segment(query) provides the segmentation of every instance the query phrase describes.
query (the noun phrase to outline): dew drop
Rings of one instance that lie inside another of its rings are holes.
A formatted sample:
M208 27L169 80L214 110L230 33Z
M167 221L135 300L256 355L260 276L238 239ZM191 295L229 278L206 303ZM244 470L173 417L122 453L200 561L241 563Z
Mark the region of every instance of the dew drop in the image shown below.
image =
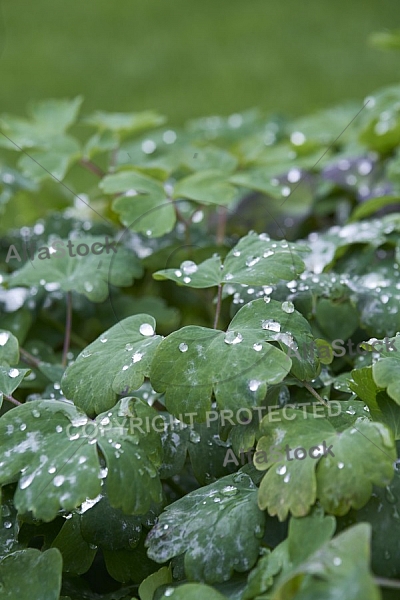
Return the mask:
M178 349L179 347L180 352L186 352L188 349L188 345L185 343L180 343Z
M290 314L294 312L295 308L294 309L294 304L290 301L286 301L282 303L282 309L285 313Z
M4 346L7 342L10 334L6 332L1 332L0 335L0 346Z
M341 469L343 469L345 465L344 464L343 462L339 462L338 464L338 468Z
M280 333L281 328L280 323L272 319L269 319L262 322L262 329Z
M238 493L238 489L234 486L230 485L226 486L222 489L222 494L228 496L232 496L237 494Z
M225 336L224 341L226 344L230 345L234 345L242 342L243 338L243 336L238 332L232 331L228 331Z
M250 380L249 385L250 392L251 391L257 391L262 382L261 382L257 380Z
M141 334L144 336L150 336L154 335L154 330L151 324L147 323L144 323L140 326L139 330L140 334Z
M342 561L339 557L334 557L333 559L333 563L336 567L337 566L341 565Z
M17 369L13 368L8 372L8 376L12 378L16 378L18 375L19 377L20 371Z
M135 363L140 362L143 356L144 355L140 352L135 352L132 357L132 362Z
M246 260L246 265L247 267L251 267L258 263L260 259L260 257L252 257Z
M65 477L61 475L57 475L54 479L53 481L53 485L56 487L60 487L64 482Z
M284 475L286 473L287 469L285 465L284 465L282 466L281 466L276 469L276 473L280 475Z
M190 275L194 274L198 270L198 266L192 261L184 261L181 265L180 267L182 271L185 275Z
M262 343L257 343L253 344L253 349L258 352L262 350Z
M191 282L191 278L187 276L186 275L183 279L183 281L185 284L189 284Z

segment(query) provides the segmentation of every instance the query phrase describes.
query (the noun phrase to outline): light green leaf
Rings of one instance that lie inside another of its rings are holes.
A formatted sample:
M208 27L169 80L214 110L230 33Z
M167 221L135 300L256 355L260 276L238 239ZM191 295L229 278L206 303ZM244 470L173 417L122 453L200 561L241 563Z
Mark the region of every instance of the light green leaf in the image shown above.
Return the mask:
M380 593L372 578L369 568L371 527L364 523L350 528L322 546L300 566L279 581L271 596L271 600L321 600L336 600L341 597L347 600L380 600Z
M299 247L286 241L274 242L265 234L258 234L251 232L242 238L227 255L222 266L220 257L215 256L198 265L191 261L182 262L180 269L167 269L154 273L153 278L158 279L169 279L183 285L196 288L205 288L227 283L231 284L238 283L248 285L270 285L280 281L293 279L304 270L304 264L299 254Z
M165 121L165 117L154 111L146 111L135 113L117 113L97 111L85 119L86 123L95 127L101 131L105 130L109 130L118 134L124 137L137 134L145 130L154 128L162 125Z
M17 338L9 331L0 328L0 362L4 363L12 364L16 364L19 360L19 346Z
M144 579L139 587L138 593L141 600L153 600L155 591L162 585L172 583L172 577L170 568L166 567L162 567L162 568L145 579Z
M229 183L227 174L222 171L214 170L202 170L179 181L174 188L174 199L185 198L207 204L228 205L233 203L238 197L238 193L235 187Z
M263 437L259 440L253 462L258 470L269 469L260 486L259 495L259 504L262 509L267 509L271 515L277 515L280 520L285 520L289 511L295 516L303 516L307 513L318 498L325 510L333 514L344 515L353 507L357 509L362 507L368 500L372 492L372 485L384 486L388 484L393 476L393 465L396 455L392 434L383 424L366 421L357 422L357 426L338 431L325 419L318 421L311 415L294 409L286 409L286 420L275 423L272 414L265 416L261 424L261 430ZM290 452L300 447L307 453L301 452L302 459L296 459ZM318 447L313 452L316 458L310 457L309 450Z
M42 100L36 103L32 104L30 110L31 120L3 114L0 120L2 130L13 141L11 142L2 137L0 141L0 146L15 150L22 148L29 148L36 147L49 150L51 149L54 139L64 134L67 130L76 120L83 98L79 96L72 100L56 99Z
M244 572L251 568L257 559L264 526L264 516L257 506L257 488L248 475L242 473L222 478L210 485L189 493L183 498L168 506L160 516L157 524L151 531L146 541L149 557L160 563L185 553L184 564L186 573L189 578L210 583L222 582L232 575L234 570Z
M47 149L32 150L29 155L23 154L19 160L18 165L24 175L32 179L33 181L38 182L48 178L62 181L65 177L69 169L80 157L81 152L79 143L73 138L69 136L60 136L53 140L51 148Z
M115 404L118 394L128 393L139 388L148 374L155 350L162 338L154 333L156 324L154 318L149 315L139 314L124 319L103 333L83 350L72 365L67 368L62 379L61 386L66 397L73 399L75 404L91 415L107 410Z
M0 562L0 590L2 600L32 600L37 598L43 600L58 600L61 588L62 566L62 560L60 552L54 548L42 553L38 550L31 548L17 551L7 557Z
M21 382L27 374L32 371L29 369L21 369L11 368L8 366L0 366L0 408L2 403L3 398L3 394L11 395L15 389L17 389Z
M399 372L400 366L400 357L399 352L390 352L390 358L386 352L386 356L377 361L372 367L372 373L375 384L382 389L386 389L388 394L396 403L400 405L400 376ZM400 335L393 338L393 342L396 348L400 348Z
M115 174L106 176L100 183L100 188L107 194L125 194L113 200L113 208L118 214L122 223L133 230L139 232L156 237L163 235L173 229L176 219L173 203L169 200L161 182L155 179L134 170L125 170Z
M90 300L94 302L101 302L107 299L109 292L109 285L120 286L130 286L135 278L141 277L143 271L139 261L134 253L114 242L111 238L103 237L87 236L83 238L68 240L58 240L49 245L39 248L32 261L26 262L24 266L12 274L8 281L9 287L26 286L45 286L45 289L60 289L65 292L74 291L83 294ZM85 245L88 253L82 256L76 253L80 245Z
M160 502L161 487L155 466L161 463L161 445L156 432L132 429L130 419L138 416L152 418L158 413L140 400L123 398L110 413L101 415L93 422L75 407L65 401L45 400L32 401L8 411L0 420L0 434L4 460L0 462L0 485L19 481L13 502L19 513L24 514L31 511L34 517L47 522L53 520L60 509L68 511L73 510L87 499L97 497L101 489L100 468L97 444L104 455L108 472L106 479L109 499L112 506L131 514L144 514L150 507L152 501Z

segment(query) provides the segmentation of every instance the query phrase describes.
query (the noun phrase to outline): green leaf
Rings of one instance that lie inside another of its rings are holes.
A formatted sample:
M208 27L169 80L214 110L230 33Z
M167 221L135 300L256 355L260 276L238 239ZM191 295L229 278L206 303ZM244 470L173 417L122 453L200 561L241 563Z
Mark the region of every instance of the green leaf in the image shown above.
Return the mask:
M101 131L108 130L116 133L124 137L137 134L145 130L154 128L162 125L165 121L165 117L154 111L146 111L135 113L116 113L101 111L97 111L85 119L86 123L95 127Z
M53 141L50 149L41 150L33 150L28 154L23 154L18 162L18 165L24 175L36 182L40 182L45 179L49 178L53 178L61 182L64 179L70 167L80 158L81 152L79 143L73 138L69 136L63 136L57 138Z
M243 595L243 600L250 600L266 592L274 584L274 579L281 571L285 574L292 571L294 567L306 560L324 544L330 540L335 530L335 517L324 516L322 509L316 508L307 516L300 518L293 517L290 519L287 538L272 551L267 553L260 558L256 566L249 575L247 586Z
M240 240L228 254L222 266L220 257L215 256L197 265L192 261L186 261L182 263L180 269L166 269L152 274L155 279L169 279L183 285L196 288L205 288L227 283L231 284L238 283L248 285L270 285L283 280L291 280L304 270L304 264L299 255L299 247L286 241L274 242L265 234L258 234L251 232Z
M175 186L173 195L175 199L184 198L207 204L228 205L233 203L238 197L238 193L235 187L229 183L227 174L222 171L214 170L201 170L179 181Z
M43 286L49 290L60 289L65 292L74 291L84 295L93 302L102 302L107 299L109 292L109 285L120 286L130 286L135 278L141 277L143 271L138 259L134 253L123 247L118 247L112 239L105 237L87 236L83 238L68 240L58 240L52 244L39 248L32 261L26 262L24 266L12 274L9 279L9 287L26 286ZM85 251L86 255L76 254L78 248L82 245L86 247L80 251Z
M154 237L159 237L171 231L175 224L176 218L173 203L169 200L162 184L157 180L136 171L123 170L116 174L106 176L101 182L100 186L106 194L124 193L124 195L117 198L113 201L113 209L119 216L122 223L134 231L145 233Z
M193 153L191 148L184 148L183 164L187 165L192 171L216 170L222 172L230 173L235 170L238 164L238 160L234 155L227 151L208 144L206 147L202 148L193 147Z
M103 333L83 350L72 365L68 366L61 381L62 389L66 397L74 399L74 403L90 415L97 414L110 408L115 404L118 394L128 393L141 387L145 377L149 375L150 368L156 348L161 341L161 336L155 335L155 319L149 315L141 314L126 318Z
M155 591L162 585L172 583L172 577L170 568L166 567L162 567L162 568L145 579L144 579L139 587L138 593L141 600L153 600Z
M0 366L0 408L2 403L3 398L3 394L11 395L15 389L19 386L21 382L27 374L32 371L29 369L19 369L2 366Z
M23 550L17 551L7 557L0 562L0 590L2 600L31 600L38 597L42 600L58 600L61 589L62 563L61 555L57 549L50 549L43 553L33 548L29 548Z
M66 520L63 526L53 542L52 547L56 548L61 552L63 561L63 571L79 575L87 572L92 564L98 549L90 545L82 536L80 522L80 515L76 514L72 514L70 518Z
M190 493L166 508L160 516L157 524L150 532L146 542L149 556L160 563L185 553L184 564L188 578L211 583L224 581L232 576L233 570L244 572L251 568L257 558L264 527L264 516L257 506L257 489L249 476L243 473L222 478L213 484Z
M9 331L0 328L0 362L7 363L12 365L18 363L19 359L19 346L17 338Z
M271 596L271 600L321 600L335 600L339 598L346 598L346 600L380 600L380 593L369 571L369 567L371 527L364 523L353 527L327 542L302 564L279 581Z
M14 500L15 505L21 515L31 511L35 518L50 522L60 509L69 511L82 504L86 499L97 497L101 489L99 456L96 443L104 455L108 473L106 478L109 499L112 506L131 514L144 514L150 507L152 501L160 502L161 487L155 466L161 463L161 444L155 431L131 430L129 418L138 414L152 419L158 413L142 401L124 397L109 414L101 415L93 422L71 404L53 400L41 400L29 402L7 412L0 420L0 432L4 460L0 462L0 485L19 481Z
M357 523L364 522L370 523L372 528L371 551L371 562L372 570L378 575L383 577L398 578L400 575L400 570L399 563L397 559L400 546L400 525L399 514L400 508L400 476L397 466L393 481L384 489L375 487L372 496L366 505L358 511L352 511L349 516L352 521Z
M259 488L259 506L284 521L289 511L295 516L305 516L318 498L325 511L338 515L346 514L352 507L357 509L366 504L372 492L372 485L386 486L393 477L393 465L396 455L392 434L383 424L364 420L339 432L325 419L318 422L312 415L293 409L286 409L286 421L274 423L271 414L266 416L261 423L262 436L258 443L254 461L256 468L260 470L269 469ZM300 447L307 453L301 452L303 459L296 459L290 451ZM309 454L310 449L319 446L319 451L313 450L316 459Z
M400 376L399 372L400 364L400 359L399 352L391 352L389 357L385 357L375 363L372 367L372 373L374 381L379 388L387 390L387 394L398 404L400 405ZM393 338L393 341L395 348L400 347L400 335Z
M156 351L151 367L150 376L153 388L157 391L166 393L166 408L175 415L183 414L183 420L188 421L186 415L192 413L196 415L196 421L204 421L211 406L211 394L213 390L220 410L230 409L233 420L237 411L259 405L266 393L267 385L280 383L290 370L303 379L315 378L319 362L313 353L301 357L292 352L293 359L288 356L291 348L308 348L312 342L309 325L300 314L276 301L265 302L260 298L244 306L236 315L225 332L194 326L188 326L176 331L163 340ZM276 348L269 342L278 342L281 349Z
M29 148L36 147L50 150L55 138L64 134L67 130L76 120L83 98L79 96L72 100L54 99L42 100L31 105L30 109L31 121L21 118L3 114L0 121L2 130L14 143L9 142L5 137L0 140L0 146L15 150L22 148Z

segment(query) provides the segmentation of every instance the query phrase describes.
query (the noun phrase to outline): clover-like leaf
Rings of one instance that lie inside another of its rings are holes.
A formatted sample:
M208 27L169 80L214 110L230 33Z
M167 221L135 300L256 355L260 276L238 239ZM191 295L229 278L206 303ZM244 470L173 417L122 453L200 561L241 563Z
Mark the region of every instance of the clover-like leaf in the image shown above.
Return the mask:
M223 171L213 169L211 170L201 170L181 180L175 185L173 195L175 199L184 198L207 204L228 205L234 202L238 197L238 191L229 181L229 175Z
M78 160L81 155L81 151L79 143L75 139L70 136L65 135L56 138L52 143L51 148L45 149L32 150L29 155L23 154L17 164L25 176L31 178L34 182L39 182L47 178L54 179L62 181L72 164Z
M269 469L260 486L259 495L259 504L262 509L267 508L271 515L277 515L280 520L285 520L289 511L295 516L305 516L318 498L325 510L333 514L344 515L353 507L357 509L365 505L371 494L373 485L384 486L390 482L394 474L393 465L396 455L392 433L385 425L365 420L343 430L336 431L331 423L325 419L318 421L310 414L294 409L286 409L287 414L285 424L273 422L270 414L263 418L261 425L262 436L257 445L257 451L254 456L254 464L258 470Z
M305 353L305 357L296 355L296 349L309 347L312 342L309 325L302 316L289 305L273 301L266 303L260 298L248 304L237 313L226 332L195 326L187 326L173 333L163 340L156 351L151 367L150 376L155 391L166 392L166 404L168 411L177 416L181 414L186 422L185 415L193 413L198 421L204 421L211 406L211 395L214 391L218 406L222 410L229 409L232 413L258 405L265 396L268 384L276 384L283 380L291 368L303 379L316 377L318 361L314 354ZM279 342L280 350L269 342Z
M75 404L85 410L90 416L106 410L114 405L118 395L140 388L145 376L149 375L150 366L156 349L162 338L155 334L155 319L149 315L139 314L126 318L106 331L80 353L74 363L67 368L62 379L61 386L66 397L73 399Z
M15 143L12 143L5 138L1 138L0 145L1 146L14 150L21 148L30 148L34 147L51 149L51 145L55 139L65 133L68 128L74 123L77 117L83 98L79 96L72 100L54 99L42 100L31 105L30 110L31 120L7 115L2 115L1 120L1 125L3 132Z
M62 558L60 553L57 549L53 548L43 553L38 550L31 548L17 551L8 556L0 562L0 590L2 600L31 600L35 598L42 598L45 600L59 600L61 587L62 569Z
M18 363L19 359L19 347L18 340L9 330L0 329L0 363L14 364Z
M0 365L0 407L1 407L3 398L3 394L10 395L15 391L27 374L32 371L29 369L21 369L13 368L6 366Z
M146 111L134 113L116 113L101 111L97 111L85 119L86 123L95 127L102 131L111 131L123 137L136 134L145 130L157 127L161 125L165 122L165 117L154 111Z
M96 444L103 454L108 471L106 479L109 499L112 506L128 513L143 514L149 509L152 501L160 502L161 488L155 465L161 463L161 444L155 432L150 433L131 427L130 418L154 418L157 414L147 403L129 398L123 398L111 412L101 415L93 422L71 404L53 400L39 400L30 402L8 411L0 420L0 436L2 440L2 459L0 463L0 485L18 481L14 502L20 514L31 512L35 518L47 521L53 520L59 510L71 510L82 504L86 499L97 497L101 489L99 456Z
M171 231L175 225L176 217L173 203L168 199L167 194L161 182L154 178L134 170L125 170L112 175L108 175L101 181L100 186L106 194L125 194L113 200L113 208L118 214L122 223L134 231L145 233L154 237L158 237Z
M8 281L9 287L26 286L43 286L49 291L60 289L65 292L74 291L83 294L90 300L94 302L101 302L107 299L109 285L120 286L130 286L135 278L141 277L143 271L139 261L134 253L123 247L118 247L116 242L106 237L89 236L72 240L58 240L49 245L39 248L32 261L28 261L23 267L12 274Z
M243 594L243 600L250 600L259 596L271 588L274 582L274 578L281 572L286 575L300 563L306 560L324 544L331 539L335 530L335 518L331 516L325 516L321 508L314 508L310 514L301 518L292 517L289 522L288 535L272 552L266 554L260 558L256 566L249 575L247 586Z
M244 473L224 477L212 484L190 493L166 508L159 518L157 525L151 531L146 541L149 557L160 563L185 553L184 562L187 578L210 583L226 581L234 571L243 572L249 569L257 559L261 538L263 534L265 517L257 505L257 488L249 476Z
M276 283L282 280L291 280L304 270L304 263L299 254L305 249L285 241L274 242L265 234L257 234L252 232L242 238L228 254L225 259L223 264L217 255L197 265L192 261L186 261L182 263L180 269L167 269L155 272L153 277L160 280L169 279L186 286L196 288L205 288L227 283L238 283L248 285L268 285Z
M400 366L400 353L396 349L400 349L400 335L397 336L388 341L390 345L389 350L381 350L382 358L376 362L372 367L372 373L375 384L380 388L387 390L387 394L398 404L400 405L400 376L399 372ZM384 341L382 344L384 349Z
M287 575L280 578L271 595L271 600L290 600L298 598L333 600L340 597L349 600L358 600L362 598L366 600L380 600L380 593L369 570L371 528L369 524L363 523L350 528L324 544L312 555L295 569L289 571Z

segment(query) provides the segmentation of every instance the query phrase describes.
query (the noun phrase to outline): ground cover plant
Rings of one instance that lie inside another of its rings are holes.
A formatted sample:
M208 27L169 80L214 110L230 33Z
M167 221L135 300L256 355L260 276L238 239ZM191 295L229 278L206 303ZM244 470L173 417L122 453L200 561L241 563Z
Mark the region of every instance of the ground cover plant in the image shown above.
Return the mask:
M400 434L400 276L400 87L395 86L372 93L362 104L347 104L291 121L268 117L257 111L198 119L176 130L157 112L85 114L81 98L43 101L29 106L28 117L1 116L0 227L0 475L2 519L0 531L0 598L58 600L125 599L283 600L396 598L399 590L400 474L397 457Z

